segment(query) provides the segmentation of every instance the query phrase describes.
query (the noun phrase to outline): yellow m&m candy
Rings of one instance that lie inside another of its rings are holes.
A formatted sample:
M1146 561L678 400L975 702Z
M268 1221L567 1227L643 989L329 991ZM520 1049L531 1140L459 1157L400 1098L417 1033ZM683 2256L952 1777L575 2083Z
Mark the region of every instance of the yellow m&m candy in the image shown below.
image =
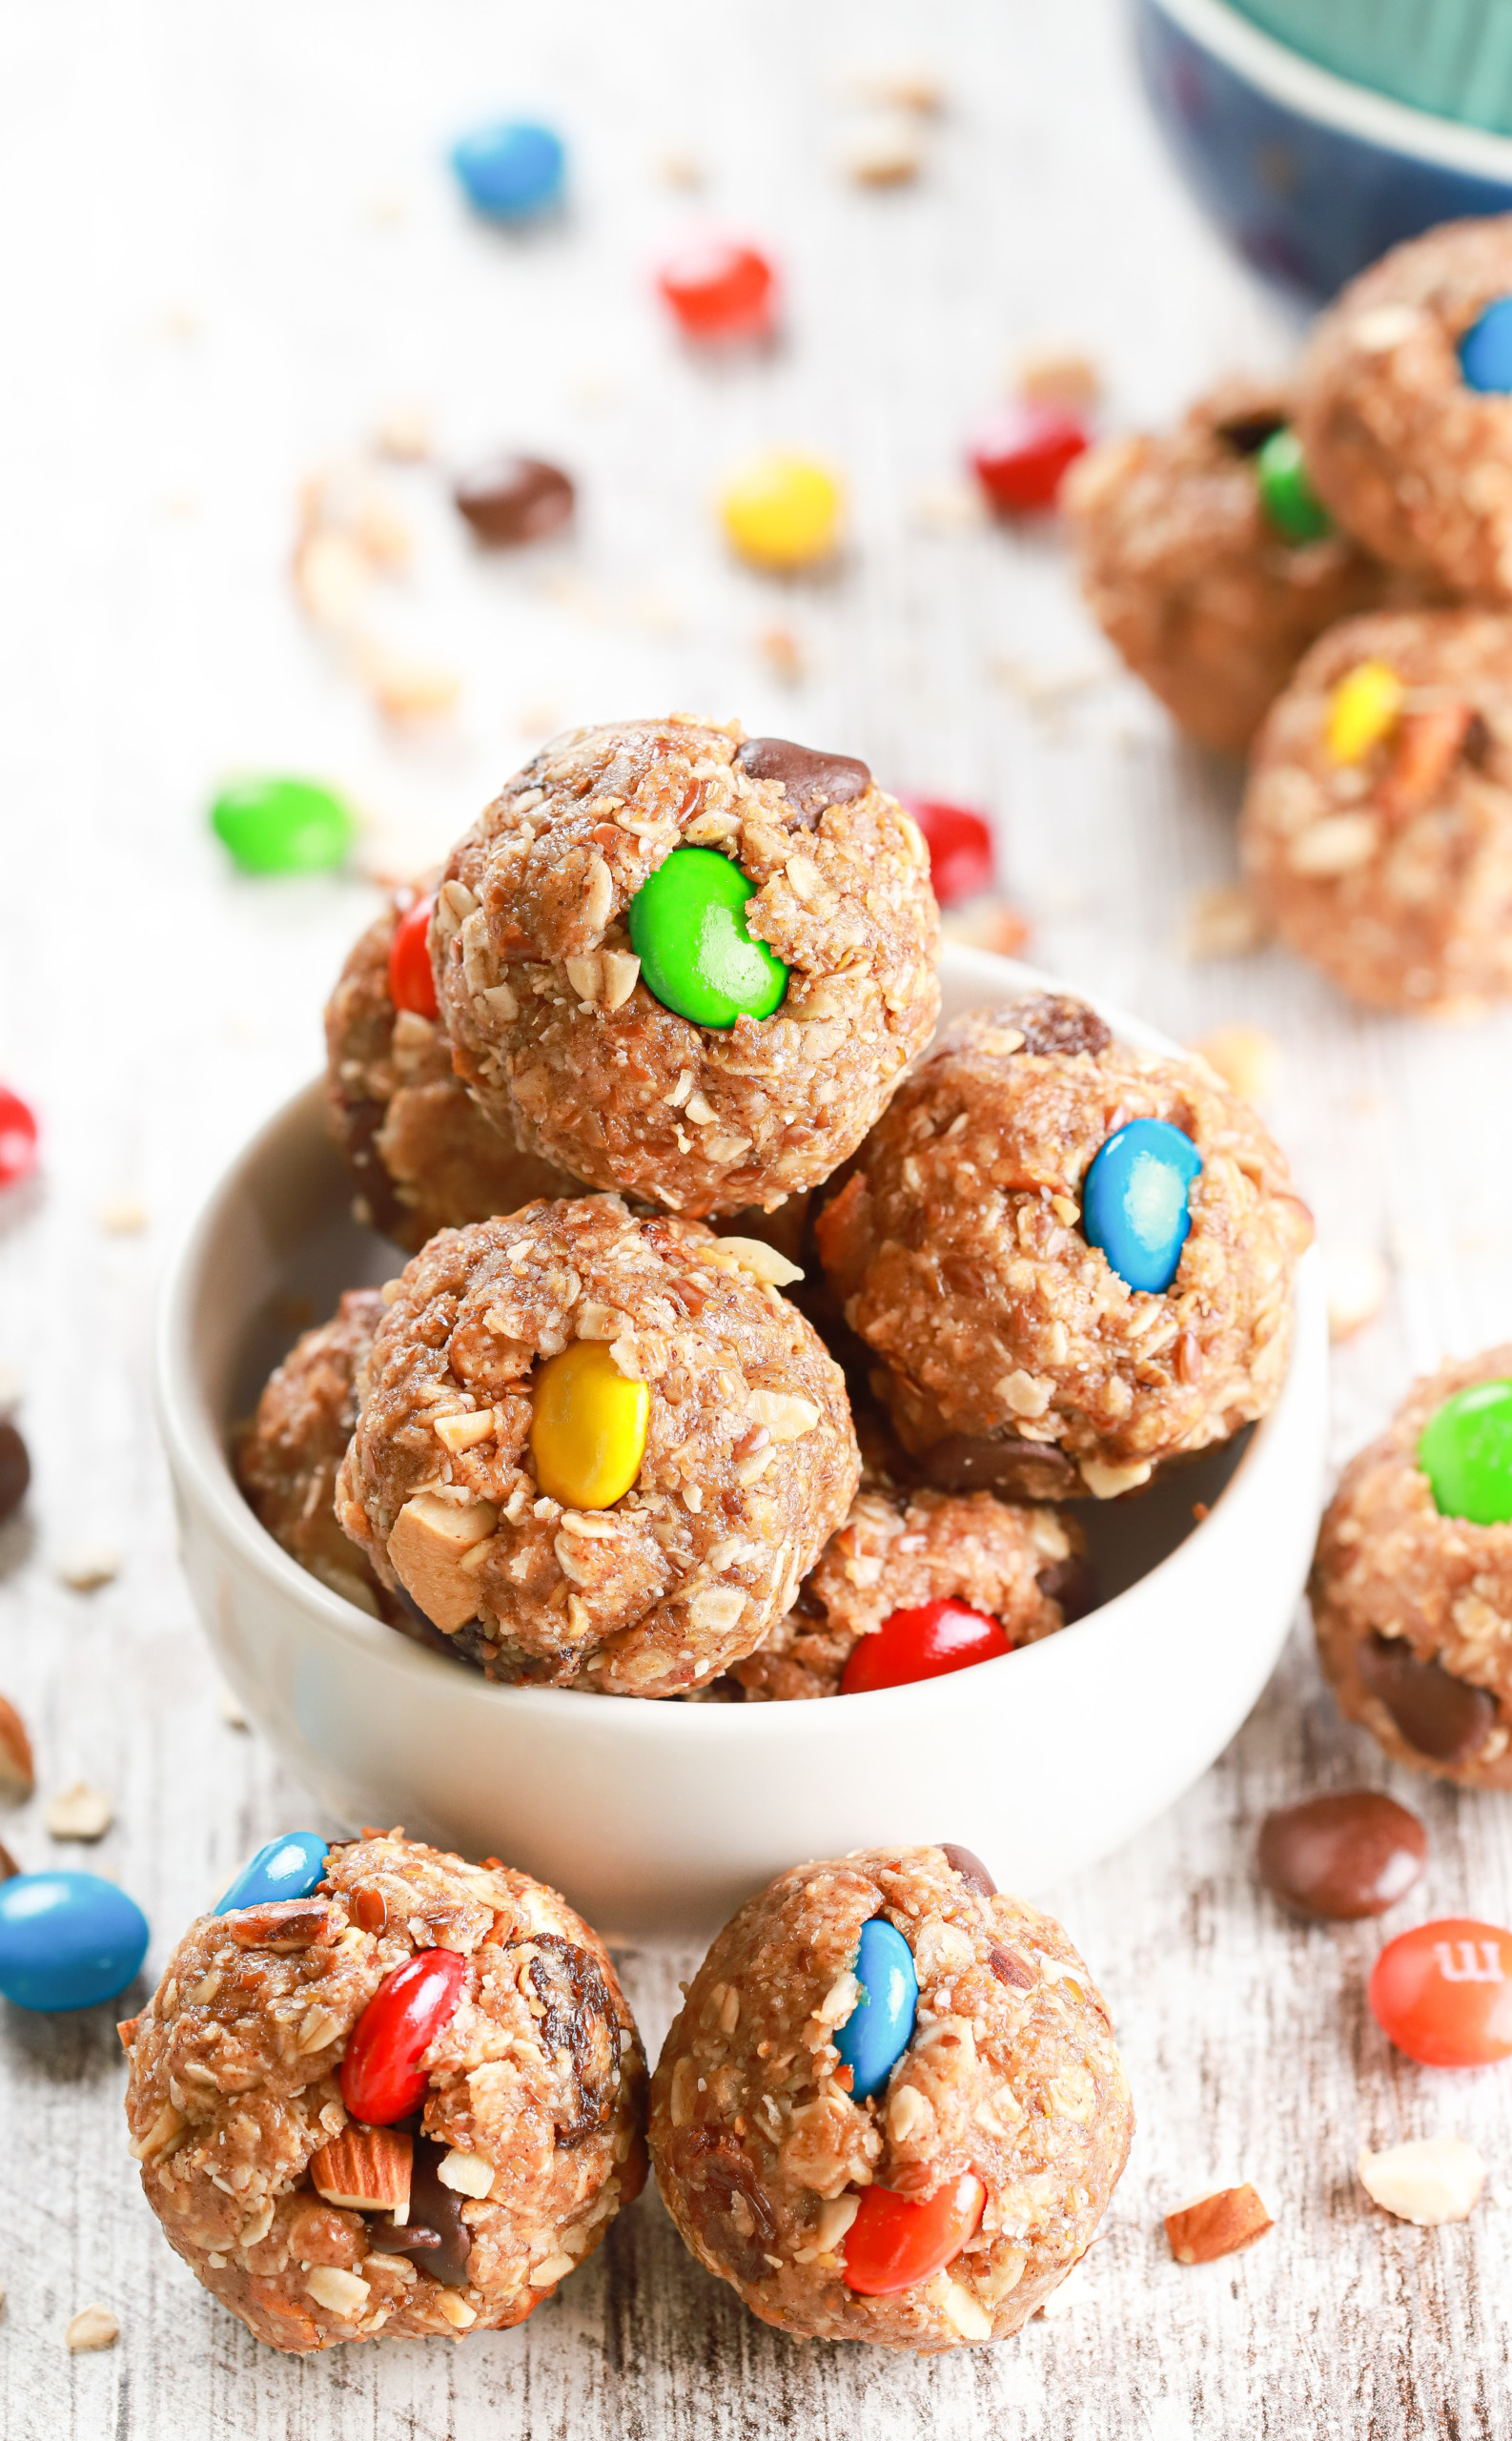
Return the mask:
M1350 764L1361 761L1373 747L1386 737L1397 722L1404 695L1402 681L1387 664L1370 659L1356 667L1333 688L1329 700L1325 735L1326 750L1336 764Z
M610 1507L634 1485L642 1466L648 1427L651 1396L646 1383L625 1378L603 1342L582 1340L541 1364L536 1376L530 1446L541 1492L573 1509L596 1509Z
M771 450L749 462L727 484L719 503L725 533L734 549L755 566L775 571L795 571L830 557L839 538L844 503L842 488L832 472L821 462L788 451Z

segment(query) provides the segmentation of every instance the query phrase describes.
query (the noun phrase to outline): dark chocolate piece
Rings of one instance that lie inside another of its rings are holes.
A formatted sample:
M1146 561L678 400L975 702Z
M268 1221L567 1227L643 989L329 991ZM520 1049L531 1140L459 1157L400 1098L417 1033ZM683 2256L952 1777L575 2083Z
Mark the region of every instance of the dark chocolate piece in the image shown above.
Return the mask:
M1309 1914L1344 1921L1380 1915L1413 1887L1423 1868L1427 1845L1423 1825L1414 1814L1380 1792L1357 1790L1315 1797L1270 1813L1262 1823L1257 1851L1260 1880L1284 1903Z
M810 830L828 806L849 802L865 794L872 782L868 767L858 759L815 751L787 740L771 737L748 738L738 750L734 761L752 778L783 782L788 803Z
M511 546L541 540L558 530L570 519L575 503L574 486L565 472L544 461L505 454L484 462L460 478L454 489L454 503L480 541L492 546Z
M408 2221L397 2226L386 2214L370 2225L370 2241L376 2251L414 2257L419 2269L444 2287L467 2287L471 2235L461 2216L462 2197L439 2182L439 2169L448 2148L416 2131L414 2148Z
M1436 1661L1419 1662L1404 1640L1376 1634L1365 1639L1359 1651L1359 1672L1367 1691L1385 1707L1406 1743L1429 1759L1450 1765L1462 1762L1479 1750L1497 1722L1499 1708L1491 1693L1454 1676Z
M954 1843L941 1842L940 1848L951 1869L966 1885L982 1896L990 1897L996 1894L997 1887L988 1868L972 1851Z

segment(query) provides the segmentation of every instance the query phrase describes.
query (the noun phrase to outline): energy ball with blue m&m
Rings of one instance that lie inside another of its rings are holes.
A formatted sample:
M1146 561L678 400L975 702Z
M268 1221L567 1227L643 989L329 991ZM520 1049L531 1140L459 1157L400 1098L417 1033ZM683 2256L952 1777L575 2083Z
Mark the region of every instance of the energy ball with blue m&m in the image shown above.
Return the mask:
M238 1885L185 1932L147 2006L118 2028L130 2066L125 2106L147 2201L193 2274L261 2340L301 2354L369 2338L455 2337L520 2324L591 2253L644 2182L644 2064L636 2029L602 1941L556 1893L491 1857L479 1866L392 1832L335 1845L294 1897L246 1900Z
M1134 2126L1130 2096L1107 2011L1085 1966L1054 1920L995 1888L990 1871L965 1848L945 1845L877 1848L787 1871L744 1907L715 1940L666 2039L652 2084L650 2145L662 2196L688 2248L762 2319L789 2333L930 2353L1007 2337L1035 2311L1087 2249L1122 2171Z
M828 1536L844 1520L859 1478L859 1457L842 1374L810 1325L774 1284L792 1270L770 1247L666 1216L638 1220L612 1195L536 1202L508 1217L439 1234L384 1292L387 1308L361 1373L360 1413L337 1483L336 1516L392 1591L403 1588L428 1620L497 1678L584 1687L600 1692L652 1697L689 1692L753 1650L787 1608Z
M1348 1466L1322 1521L1309 1589L1320 1660L1342 1712L1367 1728L1392 1758L1469 1787L1512 1788L1512 1344L1443 1367L1416 1383L1385 1431Z
M1269 1409L1285 1377L1294 1267L1312 1232L1283 1159L1252 1109L1197 1056L1164 1056L1116 1041L1096 1012L1078 1000L1036 994L1008 1007L973 1012L950 1026L910 1074L814 1226L821 1258L849 1323L878 1361L872 1381L925 1479L944 1489L994 1488L1028 1498L1111 1497L1143 1485L1162 1463L1222 1441Z
M938 1009L937 914L919 829L858 760L680 716L573 731L545 748L506 788L454 852L437 898L430 935L439 1001L456 1066L481 1110L531 1152L580 1178L697 1217L775 1206L818 1183L854 1150L930 1033Z

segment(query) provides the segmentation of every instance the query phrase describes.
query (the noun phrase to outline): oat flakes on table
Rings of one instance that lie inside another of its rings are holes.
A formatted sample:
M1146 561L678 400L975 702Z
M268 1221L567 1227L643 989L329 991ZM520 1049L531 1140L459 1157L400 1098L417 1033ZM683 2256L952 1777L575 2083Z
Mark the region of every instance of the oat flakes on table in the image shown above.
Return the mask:
M1199 400L1173 433L1114 438L1098 445L1070 470L1060 500L1073 520L1088 606L1123 659L1189 734L1214 749L1241 752L1309 644L1336 620L1377 605L1393 580L1343 532L1295 544L1277 532L1261 506L1254 462L1263 443L1288 421L1292 402L1277 384L1235 378Z
M679 716L571 731L541 750L484 812L448 862L430 933L438 993L459 1071L480 1106L536 1153L596 1183L697 1217L775 1205L829 1177L883 1109L908 1060L927 1042L938 1011L938 919L917 826L856 761ZM747 929L790 969L785 997L773 1015L740 1015L728 1029L692 1022L651 995L630 939L630 902L675 851L696 846L734 861L755 889L743 913Z
M388 904L354 945L326 1009L328 1118L333 1136L355 1176L363 1219L413 1254L438 1230L508 1211L542 1194L571 1193L576 1181L519 1148L504 1110L485 1118L454 1072L449 1045L440 1023L412 1010L397 1010L389 992L388 953L398 920L431 885L427 882L393 892Z
M1267 719L1255 747L1240 828L1241 851L1252 888L1282 939L1366 1005L1450 1016L1471 1015L1512 992L1512 617L1481 609L1437 609L1377 614L1343 624L1318 640Z
M741 1910L714 1942L667 2037L653 2081L650 2141L661 2193L686 2245L763 2319L788 2332L928 2352L1008 2336L1034 2312L1086 2250L1124 2165L1134 2124L1130 2096L1107 2012L1083 1963L1054 1920L993 1887L976 1859L938 1847L876 1849L787 1871ZM980 2219L958 2252L929 2276L889 2294L863 2294L848 2284L868 2194L880 2187L919 2205L971 2174L984 2189ZM855 1973L863 1928L883 1918L910 1949L919 1997L911 2039L876 2094L857 2101L835 2043L860 1999Z
M761 1642L848 1511L860 1466L842 1374L811 1327L765 1275L766 1247L750 1250L676 1217L635 1218L616 1196L535 1203L509 1217L439 1235L384 1293L388 1305L362 1379L359 1419L337 1482L337 1514L387 1585L406 1588L437 1628L461 1634L490 1674L647 1697L684 1692L716 1676ZM611 1379L646 1385L644 1453L630 1488L603 1508L567 1504L543 1492L530 1435L544 1364L584 1342L607 1351Z
M263 2341L300 2353L373 2337L454 2336L518 2324L590 2254L644 2181L644 2064L636 2029L601 1940L554 1891L495 1862L480 1867L393 1834L335 1846L315 1897L198 1918L176 1946L152 2000L121 2029L130 2066L125 2106L145 2193L170 2242L205 2287ZM466 1963L457 2010L421 2056L428 2088L417 2118L369 2128L348 2115L338 2076L355 2028L384 1977L430 1950L456 1953Z
M1462 378L1459 344L1489 305L1512 293L1512 219L1511 215L1450 223L1394 249L1347 286L1317 325L1297 376L1297 429L1315 486L1343 526L1384 561L1436 581L1453 593L1512 600L1512 397L1476 391Z
M1345 1715L1366 1727L1391 1758L1471 1788L1512 1788L1512 1524L1484 1526L1440 1514L1417 1453L1423 1427L1446 1399L1473 1384L1512 1378L1512 1344L1503 1344L1417 1381L1384 1433L1356 1456L1347 1468L1322 1520L1308 1590L1322 1669Z
M1312 1233L1284 1159L1254 1111L1197 1058L1147 1054L1116 1041L1092 1008L1072 999L1034 995L1007 1008L973 1012L950 1026L917 1066L863 1148L852 1176L816 1221L819 1251L851 1325L880 1362L873 1378L902 1441L929 1480L946 1488L991 1487L1032 1499L1115 1495L1141 1486L1160 1464L1222 1441L1270 1408L1283 1382L1289 1350L1293 1270ZM1107 1138L1134 1118L1154 1118L1183 1130L1203 1159L1189 1194L1190 1228L1171 1287L1158 1294L1130 1288L1081 1232L1081 1195L1088 1167Z

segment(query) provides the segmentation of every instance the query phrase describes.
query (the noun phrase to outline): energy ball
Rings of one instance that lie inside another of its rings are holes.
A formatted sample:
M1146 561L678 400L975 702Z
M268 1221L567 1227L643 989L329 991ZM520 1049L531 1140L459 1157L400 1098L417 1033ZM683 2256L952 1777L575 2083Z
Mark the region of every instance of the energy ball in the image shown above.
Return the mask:
M1069 474L1061 497L1076 524L1088 606L1120 655L1188 733L1212 749L1241 752L1307 646L1334 621L1375 605L1386 591L1387 574L1322 513L1297 462L1288 424L1290 402L1278 385L1234 379L1199 400L1174 433L1110 440L1090 452Z
M353 1172L358 1190L358 1217L414 1253L438 1230L508 1211L543 1194L572 1193L576 1180L519 1149L506 1110L486 1118L455 1073L444 1029L439 1025L425 939L426 888L398 890L349 954L325 1013L329 1121L333 1136ZM393 985L396 975L407 1004L396 1005Z
M763 2319L790 2333L930 2352L1007 2336L1034 2311L1086 2250L1126 2162L1133 2108L1108 2013L1083 1963L1055 1921L995 1889L986 1867L961 1848L878 1848L789 1870L743 1908L714 1942L668 2035L653 2080L650 2145L663 2198L688 2247Z
M1383 613L1347 623L1318 642L1267 720L1255 749L1240 830L1242 854L1256 893L1284 939L1357 1000L1380 1007L1447 1015L1472 1015L1512 992L1512 617L1467 609Z
M258 2337L283 2351L307 2352L370 2337L455 2336L521 2323L595 2246L644 2181L644 2065L635 2026L601 1940L556 1893L493 1859L478 1866L392 1834L317 1851L303 1896L236 1904L258 1861L180 1940L150 2002L120 2029L130 2062L126 2109L145 2193L171 2243L202 2283Z
M1385 1432L1348 1466L1322 1521L1309 1589L1321 1665L1344 1714L1365 1726L1391 1758L1469 1787L1512 1787L1512 1346L1506 1344L1418 1381Z
M787 1700L837 1695L854 1651L867 1639L875 1642L890 1621L949 1603L998 1623L1009 1650L1052 1634L1075 1612L1074 1596L1084 1589L1083 1539L1074 1522L1045 1507L1013 1507L984 1491L956 1497L927 1489L909 1493L864 1489L800 1590L793 1607L756 1651L730 1670L747 1700Z
M545 749L506 788L451 856L430 930L437 988L457 1067L483 1112L536 1154L588 1180L695 1217L773 1206L825 1179L860 1141L936 1021L938 918L918 827L858 761L680 717L572 731Z
M1512 600L1512 215L1448 224L1393 250L1351 283L1317 325L1298 376L1297 432L1317 489L1342 524L1380 559L1436 580L1452 592Z
M991 1487L1032 1499L1116 1495L1143 1485L1161 1463L1224 1440L1273 1405L1287 1368L1294 1264L1312 1234L1284 1160L1255 1113L1197 1056L1164 1056L1118 1043L1093 1009L1070 997L1035 995L1004 1008L972 1012L949 1029L912 1073L864 1146L852 1175L815 1223L820 1254L851 1325L881 1364L872 1378L905 1446L939 1488Z
M809 1323L776 1291L772 1250L669 1216L637 1220L615 1196L537 1202L511 1216L439 1234L384 1292L389 1304L363 1375L360 1415L337 1482L337 1515L388 1586L402 1587L443 1633L481 1628L471 1648L494 1676L648 1697L686 1692L749 1652L787 1610L856 1491L860 1464L842 1375Z

